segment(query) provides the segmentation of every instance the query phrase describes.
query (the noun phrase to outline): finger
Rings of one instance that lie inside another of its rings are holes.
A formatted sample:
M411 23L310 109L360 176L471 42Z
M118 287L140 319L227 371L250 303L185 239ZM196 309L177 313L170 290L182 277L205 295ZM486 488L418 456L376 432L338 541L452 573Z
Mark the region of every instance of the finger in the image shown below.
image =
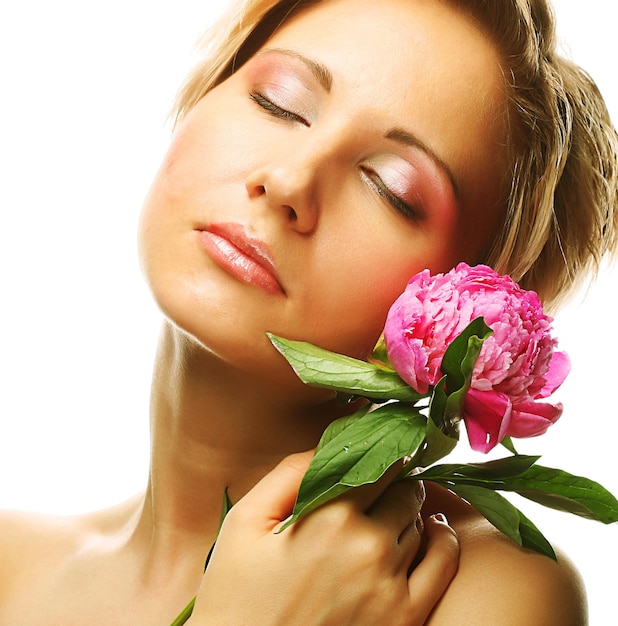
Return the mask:
M402 532L415 520L420 511L425 499L425 490L422 481L405 479L396 481L389 485L368 510L367 514L377 522Z
M372 506L384 493L398 476L403 465L400 460L389 467L384 473L376 482L353 488L336 498L332 503L343 502L350 502L357 510L368 512Z
M424 532L424 522L420 514L400 533L398 540L398 545L401 558L400 566L404 567L409 573L414 565L421 558L423 552L422 548L426 543Z
M306 451L308 452L297 453L284 458L278 465L265 476L242 498L232 510L250 518L262 528L271 531L291 514L303 476L306 472L315 451Z
M397 570L408 571L417 556L423 541L423 523L420 513L421 508L425 499L425 491L422 481L404 479L396 481L387 487L383 494L376 500L367 513L370 518L394 538L393 545L396 549L395 555L397 559L394 563Z
M455 532L448 524L445 517L440 513L427 519L425 525L425 530L428 540L426 552L422 560L410 575L408 581L411 603L419 619L424 622L446 590L457 571L459 556L459 543Z

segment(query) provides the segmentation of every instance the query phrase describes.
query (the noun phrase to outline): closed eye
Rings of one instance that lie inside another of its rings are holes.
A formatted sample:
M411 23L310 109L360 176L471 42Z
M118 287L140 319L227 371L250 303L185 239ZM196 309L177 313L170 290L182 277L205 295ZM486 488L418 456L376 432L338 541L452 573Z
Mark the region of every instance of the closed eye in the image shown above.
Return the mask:
M300 115L279 106L267 98L263 94L257 93L251 93L250 98L260 107L274 117L285 120L296 122L308 127L310 126L308 121Z
M391 191L388 188L376 173L366 168L361 169L363 177L370 186L383 198L405 217L409 220L415 222L420 222L424 220L425 216L423 211L418 209L418 207L409 205Z

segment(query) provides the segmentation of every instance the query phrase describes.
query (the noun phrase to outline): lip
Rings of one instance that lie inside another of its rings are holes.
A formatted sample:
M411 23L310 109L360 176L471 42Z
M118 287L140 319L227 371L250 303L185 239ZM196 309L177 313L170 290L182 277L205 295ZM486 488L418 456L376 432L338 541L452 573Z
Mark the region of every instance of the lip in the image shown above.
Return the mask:
M232 223L220 223L197 229L200 243L215 263L240 281L260 289L268 294L285 293L277 275L272 255L267 245L260 240L250 235L248 231L242 224Z

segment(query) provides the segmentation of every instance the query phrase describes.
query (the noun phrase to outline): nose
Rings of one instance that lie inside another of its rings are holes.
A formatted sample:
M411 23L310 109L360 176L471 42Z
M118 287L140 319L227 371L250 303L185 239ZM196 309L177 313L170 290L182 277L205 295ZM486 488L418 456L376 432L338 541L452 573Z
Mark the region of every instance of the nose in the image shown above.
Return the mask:
M290 159L283 156L264 165L259 166L249 173L246 179L246 188L250 198L256 198L263 197L268 206L272 209L280 212L294 230L300 233L307 234L313 231L317 225L318 215L318 169L315 162L302 158L298 153Z

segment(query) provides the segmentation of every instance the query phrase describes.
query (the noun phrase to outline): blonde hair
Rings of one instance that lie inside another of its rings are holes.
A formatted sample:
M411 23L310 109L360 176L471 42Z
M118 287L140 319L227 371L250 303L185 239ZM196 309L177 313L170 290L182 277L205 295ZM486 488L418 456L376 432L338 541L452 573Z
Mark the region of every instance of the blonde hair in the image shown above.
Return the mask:
M501 273L508 273L525 288L536 290L548 306L554 307L587 277L596 273L603 257L615 254L618 246L618 136L610 120L606 106L594 82L586 72L557 53L554 16L547 0L446 0L449 4L471 17L489 34L501 52L509 99L510 155L509 189L505 190L505 221L485 261ZM300 10L324 0L248 0L235 4L202 40L203 56L179 92L175 107L175 121L181 120L207 91L226 78L245 62L287 18Z
M500 272L508 273L524 287L538 292L545 302L555 306L588 276L596 272L603 257L616 254L618 243L618 137L602 97L592 78L583 70L557 53L555 21L551 7L546 0L449 0L456 6L476 19L497 44L502 53L510 102L510 121L512 130L511 181L505 224L488 257L488 262Z
M292 15L309 6L319 3L320 0L236 0L229 9L204 35L198 44L203 56L186 79L177 96L173 112L176 122L180 121L207 92L230 75L258 50L276 29Z

